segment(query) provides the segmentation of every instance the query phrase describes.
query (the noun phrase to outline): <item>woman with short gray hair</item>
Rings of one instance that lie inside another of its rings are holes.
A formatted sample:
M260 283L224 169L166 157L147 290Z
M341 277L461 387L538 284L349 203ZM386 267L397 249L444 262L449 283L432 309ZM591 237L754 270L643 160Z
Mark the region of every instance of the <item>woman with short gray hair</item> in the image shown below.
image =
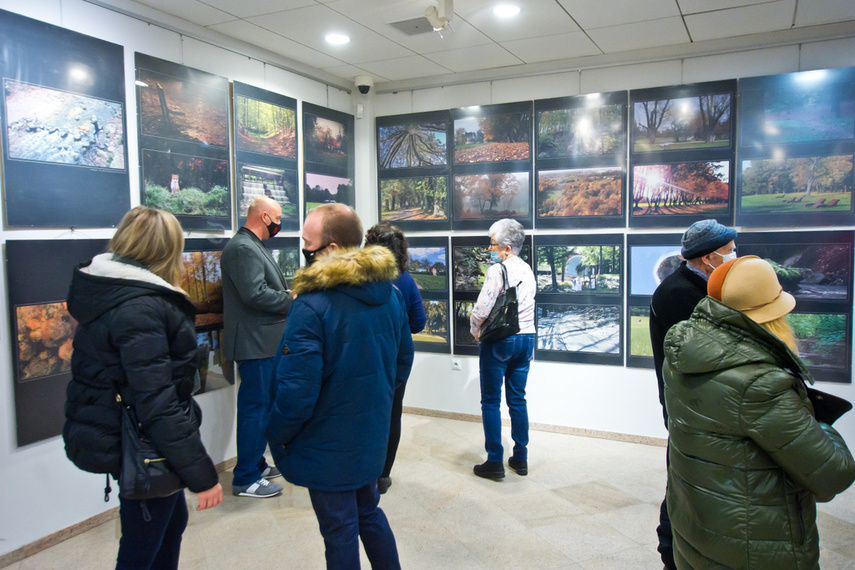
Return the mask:
M525 395L526 382L535 341L534 313L536 282L531 267L519 257L525 235L522 225L513 219L502 219L493 224L489 231L491 260L494 264L486 273L485 281L470 317L470 331L475 339L480 342L481 331L497 299L504 290L503 266L507 270L509 286L517 288L519 332L497 342L481 342L480 347L480 367L481 403L487 461L473 468L477 476L498 481L505 477L501 439L501 389L504 381L515 447L507 465L519 475L527 475L528 416Z

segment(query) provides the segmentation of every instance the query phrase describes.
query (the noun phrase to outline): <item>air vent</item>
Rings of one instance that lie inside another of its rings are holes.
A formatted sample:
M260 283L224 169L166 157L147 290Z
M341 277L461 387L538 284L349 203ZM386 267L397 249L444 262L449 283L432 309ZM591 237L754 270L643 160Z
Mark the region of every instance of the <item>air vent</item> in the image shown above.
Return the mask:
M419 17L413 19L405 20L388 24L405 34L410 36L434 32L433 31L433 27L426 17Z

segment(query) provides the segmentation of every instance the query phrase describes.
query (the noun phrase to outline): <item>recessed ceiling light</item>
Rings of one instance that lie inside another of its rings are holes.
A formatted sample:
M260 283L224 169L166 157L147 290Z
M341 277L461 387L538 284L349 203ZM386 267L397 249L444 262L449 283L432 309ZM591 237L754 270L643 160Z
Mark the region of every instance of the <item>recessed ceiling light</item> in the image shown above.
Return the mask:
M493 9L494 15L501 18L509 18L515 16L520 13L520 9L517 5L503 4L498 6Z
M347 43L350 41L350 37L344 34L336 33L331 33L325 36L325 40L329 43L335 45L342 45Z

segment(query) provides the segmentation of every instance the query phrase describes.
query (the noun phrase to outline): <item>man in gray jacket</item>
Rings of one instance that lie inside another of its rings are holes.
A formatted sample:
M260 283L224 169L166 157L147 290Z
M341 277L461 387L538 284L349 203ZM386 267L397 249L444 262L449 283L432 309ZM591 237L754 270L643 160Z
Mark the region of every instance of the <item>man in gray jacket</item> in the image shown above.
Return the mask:
M279 471L265 460L266 441L264 435L272 401L273 358L285 327L287 313L293 299L287 290L285 278L272 256L261 242L277 235L281 225L281 206L269 197L257 197L247 211L247 220L225 247L221 258L224 304L224 352L227 359L236 361L241 380L238 393L236 441L237 445L237 460L233 475L233 495L263 498L278 495L282 490L281 486L268 480L279 476Z

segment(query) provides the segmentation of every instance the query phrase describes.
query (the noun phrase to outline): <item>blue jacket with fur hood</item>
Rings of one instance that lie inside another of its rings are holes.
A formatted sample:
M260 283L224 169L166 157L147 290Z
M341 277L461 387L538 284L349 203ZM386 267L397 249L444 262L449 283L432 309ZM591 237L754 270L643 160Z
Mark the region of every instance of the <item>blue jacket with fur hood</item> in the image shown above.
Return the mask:
M373 246L362 249L340 250L299 271L291 289L296 295L275 360L275 400L266 434L275 463L287 480L294 484L321 491L340 491L358 489L380 476L385 461L393 396L396 386L406 381L413 362L413 347L405 303L401 294L390 281L399 275L392 254L384 247Z

